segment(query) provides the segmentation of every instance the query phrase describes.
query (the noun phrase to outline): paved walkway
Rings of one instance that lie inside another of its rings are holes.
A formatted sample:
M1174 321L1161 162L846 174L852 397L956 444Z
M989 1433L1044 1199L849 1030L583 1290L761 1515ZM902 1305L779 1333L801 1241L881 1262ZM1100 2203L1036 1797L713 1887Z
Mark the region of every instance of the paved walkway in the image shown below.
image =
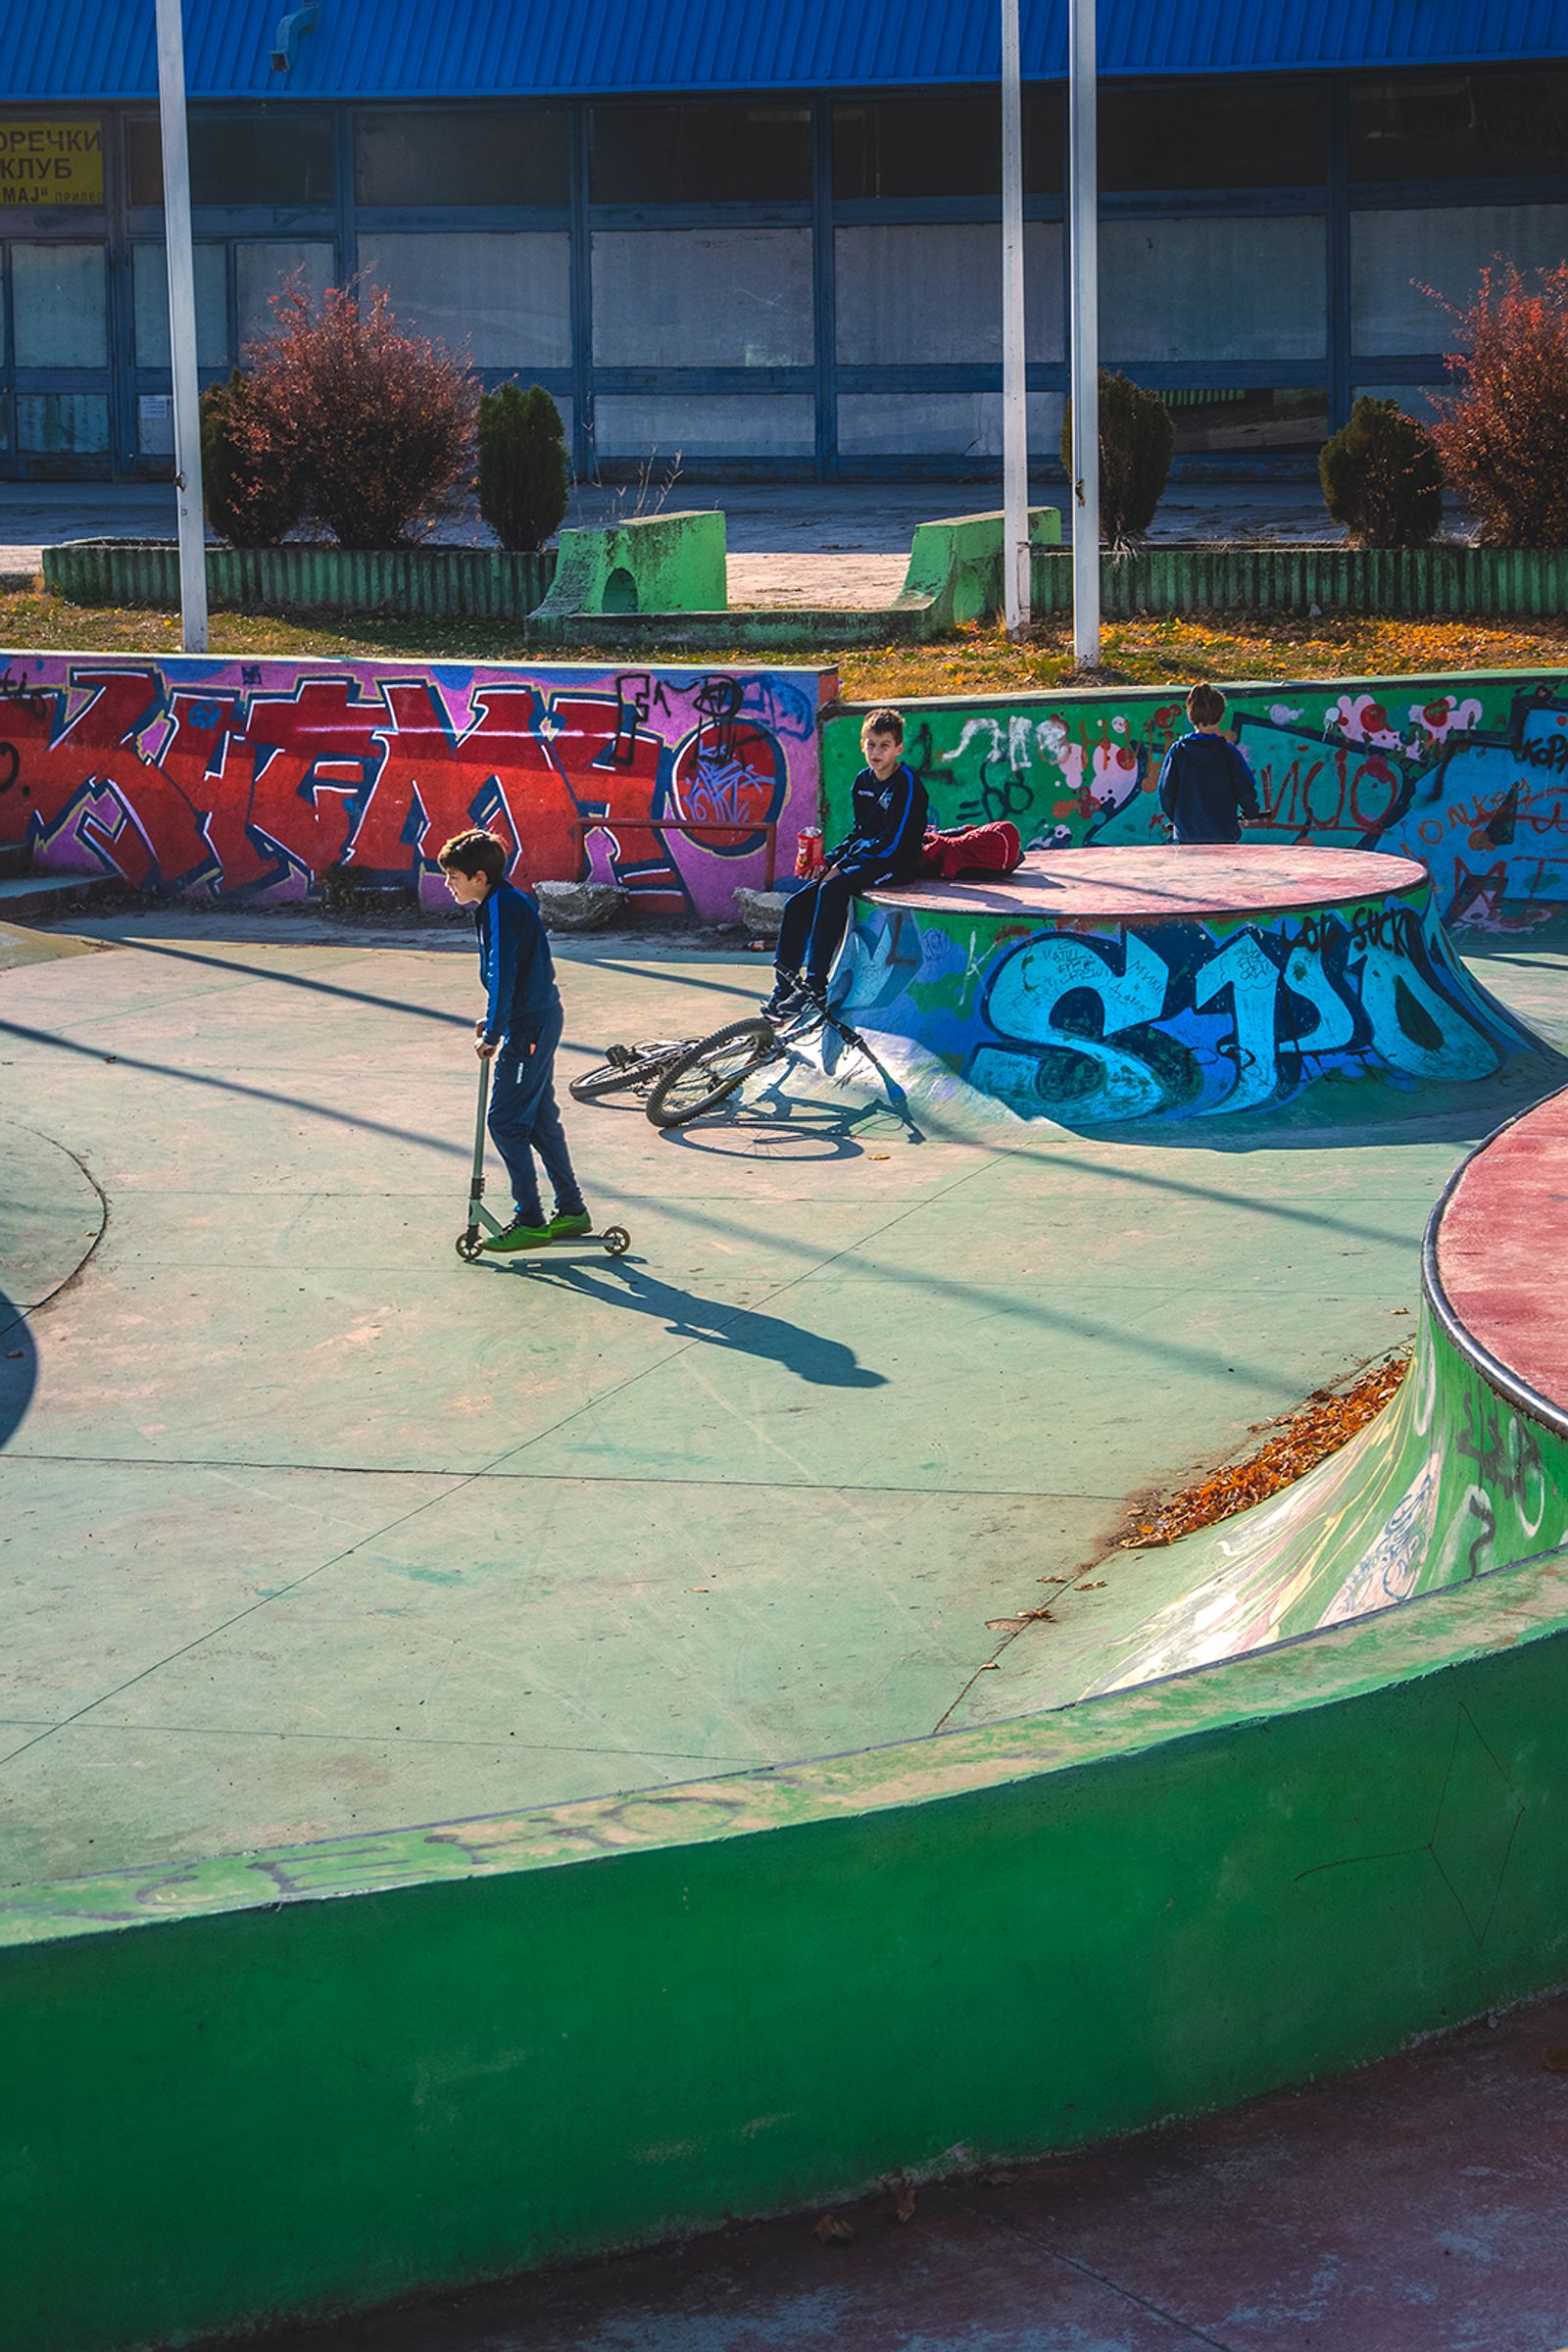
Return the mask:
M855 2236L824 2244L809 2214L326 2327L247 2337L257 2352L1557 2352L1568 2340L1568 2075L1543 2065L1547 2050L1568 2066L1568 1999L1560 1998L1462 2032L1338 2082L1265 2098L1236 2112L1068 2158L915 2191L907 2221L900 2222L896 2185L842 2212ZM1071 1987L1051 2017L1018 2020L1019 2034L1071 2033Z

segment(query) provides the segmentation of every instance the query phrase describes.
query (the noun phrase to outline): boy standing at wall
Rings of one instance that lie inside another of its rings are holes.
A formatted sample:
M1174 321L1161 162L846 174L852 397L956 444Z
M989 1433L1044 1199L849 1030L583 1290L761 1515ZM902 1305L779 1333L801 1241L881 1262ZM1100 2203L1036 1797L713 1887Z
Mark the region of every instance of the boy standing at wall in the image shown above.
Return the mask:
M475 1024L475 1051L481 1059L494 1059L488 1127L513 1184L513 1223L481 1244L484 1250L503 1253L539 1247L591 1231L591 1221L568 1156L553 1085L554 1056L562 1035L563 1010L545 929L533 901L505 881L508 848L498 836L476 828L454 837L439 851L439 864L453 899L472 909L488 1010ZM555 1193L555 1214L545 1222L533 1154L538 1153Z
M884 707L868 714L860 733L865 765L854 780L851 833L828 855L821 876L791 896L784 911L777 943L774 991L760 1009L768 1019L785 1020L802 1011L824 1011L828 978L846 929L854 897L877 885L911 880L918 870L927 821L927 792L903 758L904 720L898 710Z
M1187 711L1194 730L1173 744L1161 767L1157 790L1159 808L1170 823L1177 845L1233 844L1241 841L1243 816L1255 820L1261 816L1251 770L1238 747L1221 732L1227 707L1224 693L1210 684L1198 684L1187 696Z

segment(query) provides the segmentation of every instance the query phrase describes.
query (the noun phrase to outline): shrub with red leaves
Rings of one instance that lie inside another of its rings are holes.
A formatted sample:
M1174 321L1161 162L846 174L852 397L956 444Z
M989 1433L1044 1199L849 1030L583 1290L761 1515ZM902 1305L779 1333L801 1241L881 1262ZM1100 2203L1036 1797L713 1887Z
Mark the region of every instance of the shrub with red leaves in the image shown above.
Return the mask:
M376 550L397 546L413 523L438 511L471 476L476 385L470 369L438 344L399 330L385 290L375 288L362 304L355 287L327 288L318 307L298 277L273 302L278 330L255 349L246 429L254 457L302 484L310 514L348 548Z
M1533 290L1512 263L1483 271L1478 296L1467 312L1444 305L1459 320L1468 348L1446 360L1458 389L1438 399L1439 416L1431 428L1449 485L1479 518L1481 545L1524 549L1568 546L1568 265L1567 261L1536 273L1540 290Z

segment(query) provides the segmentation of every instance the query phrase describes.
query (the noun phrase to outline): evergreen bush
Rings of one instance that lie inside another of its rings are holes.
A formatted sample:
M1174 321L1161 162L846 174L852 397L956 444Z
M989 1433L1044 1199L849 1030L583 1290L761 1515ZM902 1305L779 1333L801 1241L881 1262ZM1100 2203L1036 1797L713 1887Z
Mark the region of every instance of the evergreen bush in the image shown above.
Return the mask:
M560 526L567 506L569 472L564 426L560 412L551 395L536 384L525 390L514 381L479 397L477 432L478 497L481 514L505 549L529 553L541 548Z
M1374 548L1423 547L1434 538L1442 519L1442 471L1432 435L1392 401L1364 396L1356 400L1348 422L1324 445L1319 458L1320 480L1329 515L1347 529L1351 546Z
M1168 476L1175 436L1173 421L1158 395L1133 383L1124 374L1102 371L1099 378L1101 491L1101 535L1103 543L1118 549L1138 544L1152 522ZM1077 480L1072 454L1072 403L1068 401L1061 437L1061 458L1070 482Z

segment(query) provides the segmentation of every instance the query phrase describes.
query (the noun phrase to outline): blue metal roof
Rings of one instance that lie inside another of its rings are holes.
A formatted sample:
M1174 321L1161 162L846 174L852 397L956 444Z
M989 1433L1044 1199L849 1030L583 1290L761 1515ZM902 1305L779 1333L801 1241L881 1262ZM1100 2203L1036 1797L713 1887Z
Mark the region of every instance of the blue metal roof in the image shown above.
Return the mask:
M272 71L270 54L278 21L298 0L186 0L188 87L196 99L416 97L847 88L993 81L998 74L997 0L321 0L317 24L299 38L296 63L286 75ZM1101 72L1117 75L1398 67L1568 56L1568 0L1101 0ZM10 101L147 99L157 94L153 0L0 0L0 53ZM1022 0L1024 74L1033 79L1065 73L1066 0Z

